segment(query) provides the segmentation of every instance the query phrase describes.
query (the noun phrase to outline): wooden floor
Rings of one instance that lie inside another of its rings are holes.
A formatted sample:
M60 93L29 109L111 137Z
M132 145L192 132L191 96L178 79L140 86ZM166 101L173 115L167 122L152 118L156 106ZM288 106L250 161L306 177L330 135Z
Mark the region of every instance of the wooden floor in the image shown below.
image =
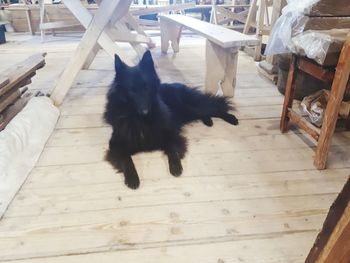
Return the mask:
M189 142L189 151L184 162L184 174L179 178L172 177L168 171L166 159L160 153L140 154L134 158L141 180L141 188L134 192L124 186L121 175L116 173L103 159L111 129L101 121L106 92L113 77L113 62L103 51L89 70L82 71L61 108L61 117L35 168L0 222L0 262L37 263L119 262L214 263L242 262L275 263L303 262L324 220L329 207L347 179L350 165L350 133L340 132L336 134L329 159L329 169L320 173L313 168L314 146L300 131L293 131L282 135L278 128L283 96L278 94L276 87L258 75L254 62L244 54L240 54L236 95L234 102L240 123L238 127L230 126L220 120L216 120L213 128L206 127L199 123L187 126L186 131ZM26 35L10 35L8 44L0 46L0 70L38 51L47 51L47 65L35 78L31 88L50 90L68 61L79 40L77 36L48 37L46 44L41 44L39 38ZM180 81L195 86L203 87L204 71L204 41L198 37L186 36L181 44L180 54L161 56L159 46L153 52L162 81Z

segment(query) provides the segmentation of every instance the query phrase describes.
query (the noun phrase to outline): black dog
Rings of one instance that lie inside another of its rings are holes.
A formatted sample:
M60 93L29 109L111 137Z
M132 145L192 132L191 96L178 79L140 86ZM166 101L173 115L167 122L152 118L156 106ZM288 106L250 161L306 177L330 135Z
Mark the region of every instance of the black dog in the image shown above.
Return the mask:
M180 176L183 170L181 162L187 150L186 138L182 134L182 127L189 122L200 120L207 126L213 126L212 117L218 117L236 126L238 122L235 116L228 113L231 108L227 98L204 94L197 90L178 83L170 84L161 84L155 69L151 53L147 51L138 65L134 67L130 67L123 63L119 57L115 55L115 64L116 76L107 96L108 101L104 115L105 121L113 127L113 131L106 158L116 169L124 173L126 185L134 189L138 188L140 183L138 175L131 157L134 153L158 150L164 151L168 158L170 173L175 176Z

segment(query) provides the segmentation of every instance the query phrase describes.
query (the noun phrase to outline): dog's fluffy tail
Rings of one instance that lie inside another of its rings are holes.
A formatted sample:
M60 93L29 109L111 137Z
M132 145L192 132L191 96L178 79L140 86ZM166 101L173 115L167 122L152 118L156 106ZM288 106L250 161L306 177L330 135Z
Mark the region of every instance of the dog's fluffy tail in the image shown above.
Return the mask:
M228 98L226 97L217 96L199 91L198 89L190 88L185 85L177 83L172 84L162 84L163 88L161 90L162 94L162 98L169 107L175 112L179 113L183 122L190 122L196 120L200 120L207 122L209 118L214 117L221 118L226 121L234 125L238 125L238 121L235 116L229 113L229 111L234 109Z
M222 97L209 94L201 94L200 99L197 104L194 110L198 115L200 119L214 117L220 118L231 124L235 125L239 124L237 118L233 115L228 112L233 109L233 107L231 103L227 97Z
M232 105L227 97L221 97L206 93L204 94L203 93L196 95L199 96L199 97L195 104L190 106L194 107L193 111L197 111L198 114L203 117L219 117L221 114L226 113L233 109Z

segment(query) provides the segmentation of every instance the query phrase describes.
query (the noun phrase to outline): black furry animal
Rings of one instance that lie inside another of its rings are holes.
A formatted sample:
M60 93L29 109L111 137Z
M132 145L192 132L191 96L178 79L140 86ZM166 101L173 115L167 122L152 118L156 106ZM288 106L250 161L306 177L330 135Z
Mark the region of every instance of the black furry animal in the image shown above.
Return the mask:
M124 173L126 185L133 189L138 188L140 183L138 175L131 157L134 153L160 150L164 151L168 158L170 173L174 176L180 176L183 170L181 160L185 155L187 148L186 138L182 134L182 127L189 122L200 120L207 126L213 126L212 117L218 117L233 125L237 125L238 121L235 116L228 113L231 108L227 98L204 94L197 90L178 83L169 84L161 83L155 69L151 53L147 51L137 66L130 67L123 63L119 57L115 55L115 64L116 76L107 96L107 103L104 115L104 120L113 127L113 132L110 140L106 158L116 169Z

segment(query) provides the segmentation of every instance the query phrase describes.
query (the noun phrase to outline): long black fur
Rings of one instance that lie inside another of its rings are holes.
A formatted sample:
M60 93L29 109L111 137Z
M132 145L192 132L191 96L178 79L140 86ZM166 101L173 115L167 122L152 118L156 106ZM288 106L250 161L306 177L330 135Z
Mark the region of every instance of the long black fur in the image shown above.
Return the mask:
M189 122L200 120L207 126L213 126L212 117L220 118L233 125L237 125L238 121L234 115L227 113L232 109L227 98L205 94L196 89L190 88L185 85L177 83L169 84L161 83L155 70L151 53L147 51L137 66L130 67L123 63L119 57L115 55L115 64L116 76L107 96L107 103L104 118L114 129L110 140L106 158L117 170L124 173L126 185L133 189L138 188L140 183L138 175L131 157L134 153L160 150L164 151L168 158L170 173L175 176L180 176L183 169L180 161L185 155L187 148L186 138L182 134L182 127Z

